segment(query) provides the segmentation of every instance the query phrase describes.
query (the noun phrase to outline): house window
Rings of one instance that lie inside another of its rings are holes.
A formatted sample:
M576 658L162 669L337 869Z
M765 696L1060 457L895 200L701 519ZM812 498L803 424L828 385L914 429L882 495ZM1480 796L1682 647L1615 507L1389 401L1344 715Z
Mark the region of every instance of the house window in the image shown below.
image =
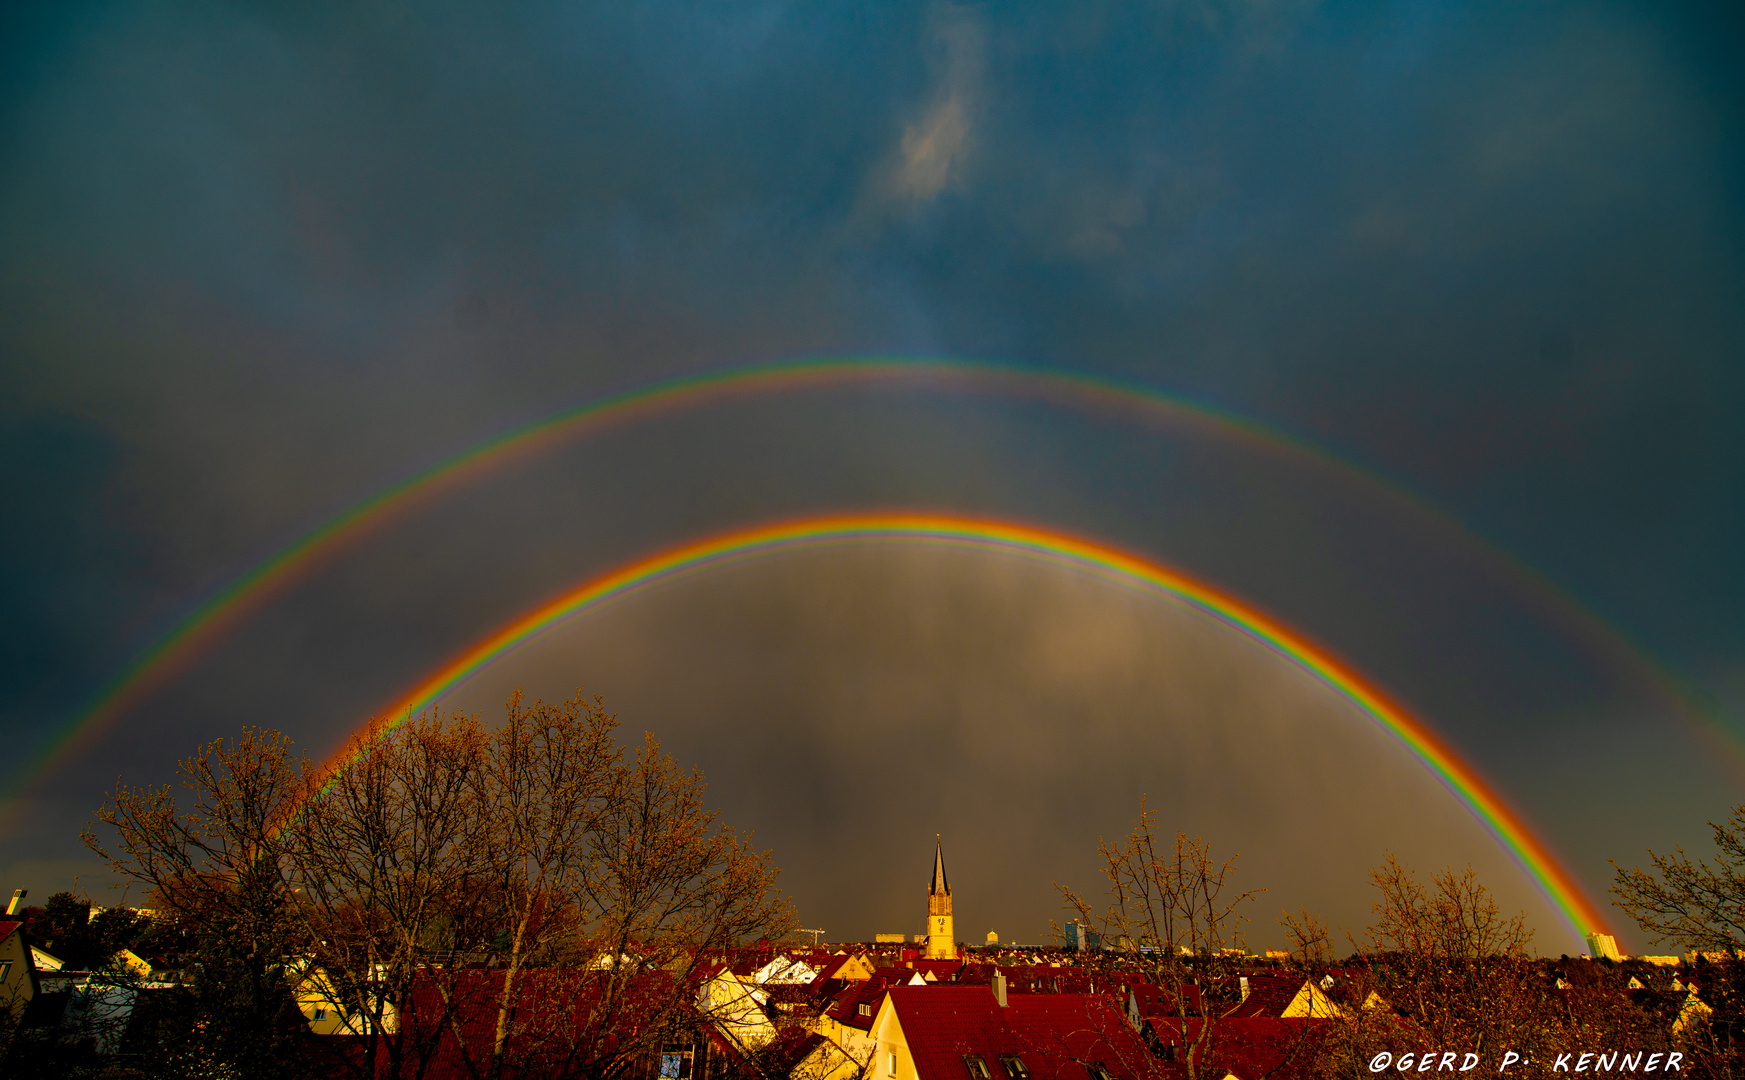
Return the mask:
M871 1003L863 1002L858 1004L858 1014L863 1017L871 1017Z
M313 1020L318 1022L326 1019L327 1009L320 1007L314 1008Z
M13 962L12 960L8 959L0 962L0 983L5 982L9 977Z
M893 1077L897 1076L897 1056L895 1052L889 1052L887 1055L887 1075Z
M1112 1075L1102 1062L1087 1062L1086 1069L1089 1080L1113 1080Z
M692 1045L667 1044L663 1049L660 1060L659 1080L688 1080L692 1075L694 1052Z
M974 1080L990 1080L990 1071L985 1059L981 1055L965 1054L964 1060L970 1076Z
M1000 1055L1000 1061L1011 1080L1029 1080L1030 1071L1018 1055Z

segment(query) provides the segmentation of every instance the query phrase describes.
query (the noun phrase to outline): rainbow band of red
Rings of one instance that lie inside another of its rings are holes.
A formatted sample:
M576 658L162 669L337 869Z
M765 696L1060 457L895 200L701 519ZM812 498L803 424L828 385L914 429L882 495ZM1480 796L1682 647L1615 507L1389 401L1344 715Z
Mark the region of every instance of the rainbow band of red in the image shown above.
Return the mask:
M572 588L521 617L459 654L372 721L376 739L425 709L511 651L572 618L656 585L726 564L802 547L890 542L920 542L1008 552L1069 566L1126 585L1165 595L1221 619L1293 661L1357 707L1394 737L1482 823L1541 889L1578 938L1586 932L1605 932L1606 921L1584 892L1514 811L1441 738L1342 662L1257 610L1188 576L1126 552L1058 532L1008 522L930 514L851 514L809 518L740 529L668 549ZM326 763L331 773L345 770L356 758L358 742Z
M722 401L821 386L900 383L1072 402L1080 406L1129 410L1141 416L1196 427L1220 439L1242 443L1354 478L1451 534L1530 588L1571 632L1623 666L1641 671L1733 764L1742 760L1728 723L1702 704L1673 675L1539 574L1466 532L1459 524L1405 490L1317 448L1246 419L1130 383L1055 371L952 359L853 357L821 359L725 370L648 385L564 411L507 432L436 463L362 501L310 531L211 594L164 633L0 781L0 835L13 824L25 804L24 793L56 773L111 726L261 606L363 538L422 505L552 447L655 416Z
M6 775L0 789L0 833L17 817L27 786L50 776L262 605L374 531L445 494L554 447L663 414L741 398L820 387L910 382L931 388L969 389L1127 409L1201 427L1225 438L1332 463L1336 460L1253 422L1127 383L1059 372L949 359L852 357L773 364L706 373L643 386L565 410L507 432L436 463L362 501L310 531L216 591L164 633L26 760Z

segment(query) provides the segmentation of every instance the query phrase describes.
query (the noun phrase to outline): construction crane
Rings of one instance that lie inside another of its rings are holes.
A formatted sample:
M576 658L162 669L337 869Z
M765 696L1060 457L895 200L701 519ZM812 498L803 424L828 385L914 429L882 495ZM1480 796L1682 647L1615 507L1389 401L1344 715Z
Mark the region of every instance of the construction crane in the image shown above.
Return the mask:
M798 933L812 934L814 939L812 944L815 949L818 946L820 938L826 931L822 929L809 929L801 928L796 931Z

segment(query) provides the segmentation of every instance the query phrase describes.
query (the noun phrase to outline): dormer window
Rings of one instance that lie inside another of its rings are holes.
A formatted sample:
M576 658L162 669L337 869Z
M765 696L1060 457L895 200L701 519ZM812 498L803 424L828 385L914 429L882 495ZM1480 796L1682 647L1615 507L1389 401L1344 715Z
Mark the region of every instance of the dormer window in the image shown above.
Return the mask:
M991 1074L986 1060L981 1055L966 1054L963 1058L971 1080L990 1080Z
M1112 1075L1102 1062L1089 1062L1085 1065L1089 1080L1113 1080Z
M1018 1055L1000 1055L1000 1061L1011 1080L1029 1080L1031 1072Z
M871 1004L867 1002L862 1002L858 1004L858 1015L865 1017L870 1017L872 1012Z

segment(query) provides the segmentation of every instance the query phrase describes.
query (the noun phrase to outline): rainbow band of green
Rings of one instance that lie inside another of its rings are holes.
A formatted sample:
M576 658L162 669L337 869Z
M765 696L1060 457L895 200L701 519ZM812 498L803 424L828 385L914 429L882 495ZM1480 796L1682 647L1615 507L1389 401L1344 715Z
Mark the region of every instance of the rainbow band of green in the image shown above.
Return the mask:
M1205 428L1216 434L1289 453L1317 455L1315 451L1250 422L1135 385L1019 367L928 358L841 358L734 369L670 380L620 393L528 424L441 461L363 501L305 535L222 588L179 621L106 686L52 738L9 775L0 795L8 803L0 812L0 834L13 822L28 786L53 775L128 712L259 607L365 536L444 494L549 448L660 414L741 398L821 386L913 382L919 386L969 389L1133 408Z
M29 790L55 774L116 722L260 606L372 532L444 494L548 448L664 413L702 407L724 400L824 386L908 382L923 387L997 393L1115 409L1197 428L1215 437L1246 444L1358 480L1454 536L1528 586L1577 636L1623 666L1643 673L1677 709L1726 750L1724 760L1741 760L1727 725L1659 665L1537 573L1480 540L1417 497L1323 451L1239 417L1165 395L1139 385L1030 368L928 358L843 358L735 369L657 383L571 409L514 430L437 463L363 501L305 535L222 588L174 625L7 776L0 790L0 835L15 822Z
M355 542L414 509L505 466L558 445L667 412L703 407L723 400L823 386L912 381L929 387L978 389L1135 409L1202 427L1217 435L1289 453L1319 456L1316 452L1252 423L1134 385L1032 369L937 359L848 358L744 368L667 381L621 393L529 424L442 461L386 489L313 530L229 584L172 627L107 686L56 735L9 775L0 830L11 824L27 784L52 775L249 614Z
M1014 553L1057 563L1175 598L1240 629L1313 674L1393 736L1480 821L1538 885L1578 938L1586 932L1605 932L1606 923L1599 910L1515 812L1430 729L1343 663L1253 608L1190 577L1128 553L1056 532L1008 522L941 515L892 513L822 516L742 529L675 547L588 581L535 608L457 655L383 712L325 764L328 776L343 772L377 740L513 650L570 619L657 584L725 564L801 547L897 541L952 545Z

